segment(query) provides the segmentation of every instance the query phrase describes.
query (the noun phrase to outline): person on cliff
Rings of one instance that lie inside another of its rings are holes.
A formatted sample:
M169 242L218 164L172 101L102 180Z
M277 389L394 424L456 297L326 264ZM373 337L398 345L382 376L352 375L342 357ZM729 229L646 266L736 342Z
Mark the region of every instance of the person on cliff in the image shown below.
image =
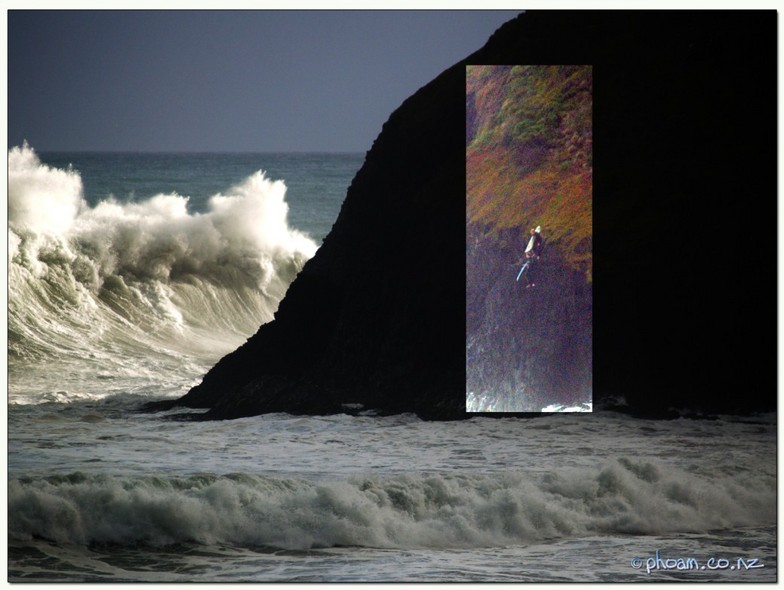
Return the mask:
M531 229L528 243L524 253L525 261L520 270L517 277L517 282L523 275L526 281L526 288L530 288L535 286L532 270L533 270L534 262L540 259L543 246L543 240L541 236L541 226L537 226L535 229Z

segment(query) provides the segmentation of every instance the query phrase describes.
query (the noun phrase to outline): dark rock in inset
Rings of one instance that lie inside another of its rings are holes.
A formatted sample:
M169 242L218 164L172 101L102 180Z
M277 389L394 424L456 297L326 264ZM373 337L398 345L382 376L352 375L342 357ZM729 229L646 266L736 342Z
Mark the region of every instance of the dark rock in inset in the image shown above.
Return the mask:
M510 235L507 240L517 244L515 248L499 246L498 242L470 233L466 257L467 271L466 297L466 344L467 390L500 412L540 412L544 407L554 404L573 406L592 399L592 290L583 273L568 267L555 248L545 248L541 259L534 262L532 278L536 285L528 287L523 276L517 280L525 240L516 240Z

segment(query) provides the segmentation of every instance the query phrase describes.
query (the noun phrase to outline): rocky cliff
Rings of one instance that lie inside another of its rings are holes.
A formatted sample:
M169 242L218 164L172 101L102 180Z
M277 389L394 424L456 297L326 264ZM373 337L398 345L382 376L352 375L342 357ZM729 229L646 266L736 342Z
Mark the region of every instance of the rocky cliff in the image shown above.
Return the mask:
M500 29L483 48L418 91L390 116L352 183L330 236L291 286L275 318L238 349L224 358L177 405L208 408L206 418L230 418L277 411L312 414L343 411L348 403L383 412L411 411L430 418L465 417L466 353L465 64L594 64L593 342L593 397L624 396L635 409L656 415L672 407L700 407L724 412L775 408L776 198L776 12L526 12ZM536 330L520 334L503 354L516 355L535 343L544 355L555 354L548 328L565 313L580 314L580 276L561 273L563 286L577 293L574 310L566 312L549 304L531 311L522 300L519 314L540 314ZM565 380L557 375L540 377L565 393L586 377L579 372ZM484 309L515 296L500 291L484 297ZM511 263L502 257L490 263L487 273Z
M538 412L551 405L576 406L592 400L592 288L583 272L569 267L555 243L545 250L535 269L536 287L526 288L523 280L515 281L520 265L520 254L526 246L519 230L506 230L501 242L469 224L466 263L466 390L469 396L469 408L475 411L518 412Z

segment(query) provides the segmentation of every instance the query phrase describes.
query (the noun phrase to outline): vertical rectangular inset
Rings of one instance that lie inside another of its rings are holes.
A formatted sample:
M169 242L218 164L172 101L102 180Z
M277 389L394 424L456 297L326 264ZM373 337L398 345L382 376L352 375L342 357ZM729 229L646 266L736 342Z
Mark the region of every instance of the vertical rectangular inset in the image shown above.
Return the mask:
M467 65L466 78L466 411L471 412L540 412L592 410L592 66L583 65L513 66Z

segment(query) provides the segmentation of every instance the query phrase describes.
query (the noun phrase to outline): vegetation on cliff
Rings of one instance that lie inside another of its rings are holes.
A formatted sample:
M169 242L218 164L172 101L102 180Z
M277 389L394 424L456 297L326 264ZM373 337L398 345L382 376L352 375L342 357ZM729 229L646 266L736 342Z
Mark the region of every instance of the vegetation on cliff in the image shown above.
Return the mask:
M589 282L592 276L592 68L588 66L494 66L476 65L466 67L467 130L466 141L467 197L467 215L469 224L477 224L501 242L508 233L501 231L518 228L523 235L531 227L543 225L550 247L556 246L568 265L583 272Z

